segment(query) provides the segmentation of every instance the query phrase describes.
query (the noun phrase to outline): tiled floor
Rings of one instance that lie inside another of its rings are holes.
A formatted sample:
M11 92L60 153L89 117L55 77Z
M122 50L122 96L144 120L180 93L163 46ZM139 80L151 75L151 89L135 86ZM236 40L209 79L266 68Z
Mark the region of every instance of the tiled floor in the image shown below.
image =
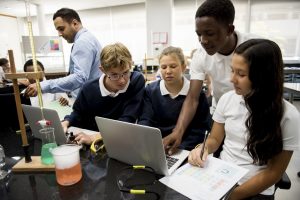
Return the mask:
M286 171L291 181L291 189L289 190L282 190L278 189L276 192L275 197L276 200L287 200L285 199L294 200L299 200L300 198L300 179L297 175L297 174L300 170L300 151L295 151L293 154L292 158ZM293 103L297 108L300 113L300 101L294 101L294 103Z

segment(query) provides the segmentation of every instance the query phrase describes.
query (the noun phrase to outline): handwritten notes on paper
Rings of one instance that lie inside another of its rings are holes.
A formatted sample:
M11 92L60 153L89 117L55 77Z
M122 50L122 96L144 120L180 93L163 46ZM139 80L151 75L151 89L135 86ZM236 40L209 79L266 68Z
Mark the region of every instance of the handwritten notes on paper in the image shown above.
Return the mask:
M164 184L171 188L188 197L194 200L213 200L220 199L242 178L248 171L248 170L233 164L221 160L213 157L208 157L208 159L205 168L196 167L189 164L186 164L177 170L170 176L163 177L160 181Z

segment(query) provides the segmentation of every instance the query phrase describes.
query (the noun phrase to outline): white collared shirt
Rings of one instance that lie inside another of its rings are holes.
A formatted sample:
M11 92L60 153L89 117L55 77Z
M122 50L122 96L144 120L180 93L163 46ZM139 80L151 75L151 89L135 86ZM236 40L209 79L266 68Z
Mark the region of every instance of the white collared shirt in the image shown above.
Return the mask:
M99 79L99 85L100 91L103 97L108 96L113 97L117 97L120 93L124 93L126 92L128 88L130 83L130 78L128 81L125 87L123 87L125 88L116 92L116 93L108 91L105 87L104 83L104 79L106 75L104 74L102 74Z
M210 75L212 79L213 94L215 98L216 102L218 102L221 96L225 93L233 89L233 85L230 81L231 75L231 60L233 53L227 56L222 55L217 53L211 56L207 54L205 50L201 46L194 54L193 58L191 62L190 73L191 77L190 80L204 80L206 74ZM247 34L242 34L236 31L238 41L237 42L237 46L247 40L251 38L258 37L253 35Z
M180 95L182 95L186 96L189 90L190 84L189 80L188 80L183 76L182 75L183 79L183 86L179 93L174 96L173 97L167 89L165 85L165 81L162 79L160 82L160 89L162 96L167 95L168 95L173 99L174 99Z
M250 170L239 182L240 185L245 182L254 176L267 167L266 165L259 166L253 164L253 160L249 154L248 154L246 145L248 137L248 131L245 125L245 122L249 114L249 112L245 105L244 99L241 95L237 95L235 91L230 91L223 95L218 103L215 111L213 116L213 120L219 123L225 124L225 128L224 126L226 136L224 142L223 149L220 155L220 158L228 162L232 162L236 164ZM299 125L300 117L299 113L294 106L285 100L283 100L284 111L283 116L281 122L282 136L283 142L283 150L292 151L299 150L300 124ZM274 185L260 193L266 195L270 195L274 193Z

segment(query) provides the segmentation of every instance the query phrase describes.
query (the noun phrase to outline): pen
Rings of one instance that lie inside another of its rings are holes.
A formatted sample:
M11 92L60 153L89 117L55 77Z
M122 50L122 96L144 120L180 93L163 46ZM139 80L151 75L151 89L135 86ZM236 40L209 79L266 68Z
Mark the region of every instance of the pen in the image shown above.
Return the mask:
M200 156L200 157L202 161L203 157L206 141L208 136L208 131L206 131L205 134L204 141L203 142L201 151Z

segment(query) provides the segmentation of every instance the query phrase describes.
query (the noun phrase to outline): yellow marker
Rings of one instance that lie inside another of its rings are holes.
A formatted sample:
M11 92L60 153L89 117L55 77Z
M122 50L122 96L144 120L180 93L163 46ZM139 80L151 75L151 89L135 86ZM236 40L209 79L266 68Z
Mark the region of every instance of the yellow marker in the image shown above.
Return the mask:
M137 190L131 189L130 192L132 194L144 194L147 192L144 190Z
M133 165L133 169L145 169L145 166L143 165Z

